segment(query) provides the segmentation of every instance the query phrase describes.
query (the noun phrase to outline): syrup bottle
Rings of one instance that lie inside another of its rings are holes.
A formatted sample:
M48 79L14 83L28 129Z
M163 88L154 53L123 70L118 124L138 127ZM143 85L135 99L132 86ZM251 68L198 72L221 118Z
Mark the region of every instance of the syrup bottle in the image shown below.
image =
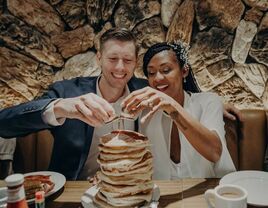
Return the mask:
M6 184L8 189L7 190L8 197L7 202L7 208L29 208L25 197L25 192L23 183L24 181L24 176L21 174L15 174L8 176L5 180Z
M35 208L45 208L45 192L43 191L39 191L35 193Z

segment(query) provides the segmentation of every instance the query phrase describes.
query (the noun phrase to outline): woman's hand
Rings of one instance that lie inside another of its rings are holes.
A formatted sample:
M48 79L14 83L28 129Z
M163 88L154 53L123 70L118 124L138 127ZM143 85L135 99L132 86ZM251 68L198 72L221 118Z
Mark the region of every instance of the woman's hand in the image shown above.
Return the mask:
M168 113L173 120L176 124L178 128L185 136L192 146L204 157L208 160L212 162L217 162L221 156L222 148L221 142L219 136L215 131L207 129L206 127L202 125L199 121L194 118L186 111L183 108L178 102L169 96L159 91L149 87L148 87L135 91L128 96L122 103L122 108L126 111L130 113L135 115L139 112L144 109L150 109L149 113L144 116L141 120L141 122L144 122L159 109L161 109ZM219 105L223 105L220 102Z
M141 123L143 123L150 117L158 110L160 109L170 114L175 111L176 111L176 108L181 107L174 99L164 93L154 89L150 87L145 87L145 88L132 92L131 94L124 99L121 105L124 112L128 112L130 115L135 116L140 112L145 109L149 109L149 112L141 119Z
M229 103L225 103L227 104L224 104L224 109L223 113L224 117L235 121L236 119L237 117L239 121L243 121L243 117L241 111L238 109L233 105Z

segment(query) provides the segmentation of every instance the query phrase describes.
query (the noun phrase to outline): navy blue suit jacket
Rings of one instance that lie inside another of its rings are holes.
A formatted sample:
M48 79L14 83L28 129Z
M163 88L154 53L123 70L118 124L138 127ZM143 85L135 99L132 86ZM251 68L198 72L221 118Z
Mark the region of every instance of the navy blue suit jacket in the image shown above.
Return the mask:
M46 106L55 99L60 98L67 98L79 96L88 93L96 93L96 87L97 77L80 77L72 79L56 82L51 86L47 93L46 93L39 99L35 100L9 108L4 109L0 111L0 136L6 138L22 136L45 129L49 129L54 137L54 144L49 170L60 172L65 175L67 179L76 180L87 158L90 148L94 127L90 126L82 121L75 119L67 119L63 125L55 127L49 125L44 122L41 116ZM128 84L129 90L132 91L142 88L148 85L147 80L135 78L133 77Z

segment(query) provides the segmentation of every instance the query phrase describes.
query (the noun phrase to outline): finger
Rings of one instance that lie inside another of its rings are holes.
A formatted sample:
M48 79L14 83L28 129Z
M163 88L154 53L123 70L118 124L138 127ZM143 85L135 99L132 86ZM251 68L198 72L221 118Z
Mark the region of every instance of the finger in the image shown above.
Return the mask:
M104 122L96 118L93 114L90 109L89 109L82 103L74 105L79 113L78 117L80 117L78 118L88 124L97 127L95 126L99 126Z
M154 94L150 97L150 98L142 101L134 108L139 111L140 111L146 108L152 109L155 105L158 105L161 101L162 99L158 96L160 95Z
M140 107L136 109L133 109L127 112L125 111L124 110L121 114L121 116L129 118L137 118L137 117L144 108L145 110L145 107Z
M93 127L100 127L104 124L103 123L92 121L89 119L85 117L82 117L78 119L89 125Z
M115 112L114 108L112 106L109 102L102 98L94 94L94 96L93 100L100 104L101 107L102 105L102 110L106 111L104 112L108 114L108 117L114 117L116 115Z
M161 96L160 98L158 94L153 94L148 100L147 98L147 103L146 103L149 108L152 108L157 105L162 101L162 100Z
M236 117L235 116L231 114L226 111L224 111L224 117L231 120L235 121L236 119Z
M125 109L128 111L134 110L138 108L142 105L143 106L148 105L148 101L147 101L148 99L150 103L150 100L149 100L152 95L154 95L154 92L148 91L142 94L140 94L135 97L127 104Z
M142 95L145 97L147 93L149 93L153 91L153 88L149 87L146 87L139 90L136 90L134 91L130 94L122 101L121 106L122 108L126 108L127 105L129 105L129 103L133 102L134 99L139 96Z
M234 113L240 121L243 121L243 117L241 111L239 109L235 108L233 110Z
M89 96L91 97L86 96L88 97L81 97L81 101L88 107L99 120L105 121L109 120L109 118L115 114L114 110L110 104L108 103L103 99L99 97L98 96L94 98L94 96Z
M141 122L142 124L146 122L148 120L150 120L153 115L157 112L160 107L161 109L161 104L157 104L159 105L154 106L151 111L149 111L146 115L141 118Z
M143 89L136 90L130 93L122 102L122 108L124 106L131 100L136 96L142 94L146 91L146 88L141 88Z
M78 119L89 125L93 127L100 127L104 124L103 123L92 121L89 119L85 117L82 117Z
M108 120L110 116L109 116L108 112L106 112L100 104L92 100L91 102L84 101L84 103L92 112L94 116L98 118L98 120L104 121L103 122Z

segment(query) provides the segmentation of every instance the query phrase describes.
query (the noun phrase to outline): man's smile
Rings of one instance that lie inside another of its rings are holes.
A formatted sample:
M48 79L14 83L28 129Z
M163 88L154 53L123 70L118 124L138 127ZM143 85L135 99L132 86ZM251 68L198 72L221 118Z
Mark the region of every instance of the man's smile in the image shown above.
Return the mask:
M126 73L117 73L113 72L112 75L114 78L119 79L123 79L126 75Z

